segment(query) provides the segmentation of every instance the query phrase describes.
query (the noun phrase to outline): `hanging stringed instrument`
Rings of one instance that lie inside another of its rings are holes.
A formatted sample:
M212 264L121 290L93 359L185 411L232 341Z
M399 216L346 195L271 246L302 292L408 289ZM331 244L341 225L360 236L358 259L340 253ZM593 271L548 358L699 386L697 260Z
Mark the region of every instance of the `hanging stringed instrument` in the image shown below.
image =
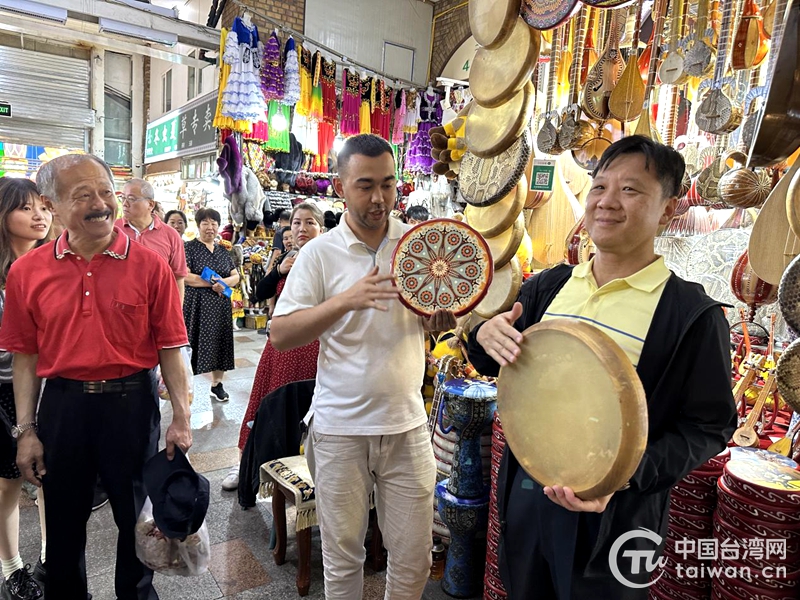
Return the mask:
M748 162L748 166L771 166L786 160L800 145L800 59L797 52L800 23L800 3L794 1L787 10L787 0L778 0L772 42L772 48L766 85L768 92L762 108Z
M558 124L559 116L553 105L561 51L560 45L562 28L558 27L553 32L551 47L547 89L546 111L542 116L543 121L536 138L537 148L545 154L557 155L563 151L558 144Z
M685 41L687 49L684 55L684 70L690 77L707 77L714 69L715 50L711 44L714 36L713 29L709 29L708 19L709 11L709 0L700 0L698 7L698 13L695 30Z
M754 0L744 0L744 4L738 27L733 40L733 47L731 53L731 67L735 70L749 69L758 66L765 58L769 49L769 39L764 30L764 26L759 9Z
M571 66L574 61L574 54L570 32L571 33L573 20L569 20L562 26L562 45L561 52L557 74L557 84L555 98L557 106L561 99L567 99L572 92L570 76Z
M648 70L647 81L644 104L641 111L634 133L646 137L655 141L661 141L659 134L653 125L651 111L652 97L658 69L659 52L661 41L661 31L663 31L669 0L656 0L653 19L655 35L653 41L653 51L650 57L650 62Z
M796 160L794 164L771 191L755 222L748 245L749 263L759 278L774 285L778 285L787 266L800 251L800 240L793 232L787 215L787 196L792 180L800 170L800 160Z
M763 99L766 95L766 86L758 86L760 69L754 69L751 74L749 89L745 97L743 109L744 120L741 127L739 140L740 146L743 152L747 152L752 145L755 129L758 119L758 112L755 108L757 99Z
M765 8L762 13L762 20L765 34L770 40L773 36L773 33L775 21L775 16L777 8L780 3L776 0L772 0ZM785 9L785 3L784 5L784 11Z
M663 58L657 75L663 84L672 85L681 85L688 80L688 75L684 69L684 58L679 45L685 34L689 1L683 0L673 5L670 33L670 39L666 54Z
M586 34L586 18L588 10L584 8L580 12L575 32L574 46L576 58L570 70L570 103L562 112L562 121L558 136L558 142L560 147L565 150L569 150L586 142L594 136L594 126L587 121L581 119L581 109L579 103L580 86L578 81L582 67L582 62L584 54L582 50Z
M583 33L585 36L581 58L580 78L579 82L581 86L585 86L586 81L589 71L596 63L598 59L594 38L594 32L596 20L597 9L591 7L587 7L588 19L588 25L586 25L586 29ZM582 10L581 12L585 19L587 16Z
M625 65L619 50L620 24L619 18L620 14L619 10L613 10L612 14L608 42L602 54L595 65L589 70L583 92L582 107L587 115L598 120L606 120L610 115L608 103L610 96L620 77Z
M635 17L634 37L631 47L631 53L626 66L609 99L609 113L615 118L624 122L631 121L637 118L640 114L645 95L645 85L640 75L637 63L638 37L641 21L642 2L640 1L634 9Z
M721 0L724 4L723 13L714 78L712 82L711 89L706 95L698 108L695 121L699 129L708 133L717 134L730 133L738 127L742 119L742 109L735 105L723 90L725 65L732 24L732 17L734 0Z

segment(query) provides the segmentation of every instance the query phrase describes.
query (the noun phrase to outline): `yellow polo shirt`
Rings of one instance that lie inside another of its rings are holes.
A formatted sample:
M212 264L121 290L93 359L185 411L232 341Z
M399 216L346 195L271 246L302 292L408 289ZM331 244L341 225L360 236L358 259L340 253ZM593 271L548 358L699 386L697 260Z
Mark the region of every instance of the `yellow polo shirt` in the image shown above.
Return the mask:
M593 259L574 267L570 278L554 299L543 316L542 321L558 318L573 318L582 320L596 326L611 337L624 351L636 368L655 310L671 273L665 264L663 257L659 257L656 261L634 274L622 279L615 279L598 288L592 272Z

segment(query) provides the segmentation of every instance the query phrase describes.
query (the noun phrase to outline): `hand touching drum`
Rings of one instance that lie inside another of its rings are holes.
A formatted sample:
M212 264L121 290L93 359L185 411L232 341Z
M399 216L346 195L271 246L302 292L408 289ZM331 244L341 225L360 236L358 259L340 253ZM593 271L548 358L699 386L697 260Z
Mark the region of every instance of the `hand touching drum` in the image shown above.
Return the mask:
M500 366L505 366L516 361L520 353L520 345L524 339L522 333L516 330L513 325L522 314L522 303L516 302L510 311L497 315L482 325L477 334L477 341Z

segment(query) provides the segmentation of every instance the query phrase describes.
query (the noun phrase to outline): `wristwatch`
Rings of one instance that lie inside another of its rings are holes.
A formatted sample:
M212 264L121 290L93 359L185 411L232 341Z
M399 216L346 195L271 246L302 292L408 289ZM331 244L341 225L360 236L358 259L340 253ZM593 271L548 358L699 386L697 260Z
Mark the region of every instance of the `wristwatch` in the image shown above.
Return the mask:
M37 430L36 422L30 422L19 425L15 425L11 427L11 434L14 439L18 439L21 435L21 434L30 429Z

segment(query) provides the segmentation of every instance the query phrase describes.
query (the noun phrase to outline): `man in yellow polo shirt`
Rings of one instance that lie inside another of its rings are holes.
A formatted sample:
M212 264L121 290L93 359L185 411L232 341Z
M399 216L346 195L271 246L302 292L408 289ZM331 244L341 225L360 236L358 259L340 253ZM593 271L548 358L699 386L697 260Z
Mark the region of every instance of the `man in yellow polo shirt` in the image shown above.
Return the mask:
M719 303L708 297L699 285L684 281L669 271L654 250L654 236L673 218L685 166L682 157L673 149L640 136L630 136L612 144L600 158L586 202L585 225L598 251L592 260L575 268L561 264L526 281L512 310L477 326L469 336L469 357L480 373L497 376L500 366L516 361L523 338L521 331L543 319L576 318L600 328L620 345L636 368L647 396L649 421L648 444L642 461L628 484L610 496L590 501L579 500L570 488L556 486L543 488L528 477L507 447L498 480L498 505L501 522L500 571L511 600L645 600L653 563L664 547L643 536L633 536L615 553L617 574L611 569L611 548L620 536L645 528L666 538L670 489L685 475L722 450L735 429L736 414L730 387L731 368L728 326ZM564 395L569 398L570 381L564 381ZM575 364L575 377L580 377L581 365ZM569 421L564 422L564 435L569 435Z

